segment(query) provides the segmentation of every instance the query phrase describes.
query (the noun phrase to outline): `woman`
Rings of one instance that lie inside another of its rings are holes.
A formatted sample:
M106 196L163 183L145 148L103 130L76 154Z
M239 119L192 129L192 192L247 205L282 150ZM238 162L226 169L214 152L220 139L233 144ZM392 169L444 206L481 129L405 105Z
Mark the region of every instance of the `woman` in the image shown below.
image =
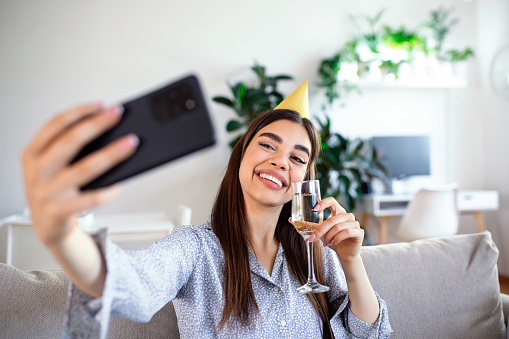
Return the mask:
M369 282L359 253L364 233L352 214L346 213L334 198L325 198L316 206L316 210L331 209L331 216L309 237L310 242L321 239L326 247L320 255L315 256L318 280L332 288L328 293L302 295L295 290L306 281L306 266L305 243L290 223L291 183L314 177L313 166L319 150L319 138L310 121L293 110L282 109L266 112L253 121L233 151L213 208L211 221L199 226L178 226L171 235L143 249L126 252L110 242L104 230L93 236L81 232L72 221L75 213L101 205L113 199L118 192L117 186L82 194L78 188L132 154L138 145L135 136L127 136L70 166L69 162L84 145L120 120L121 110L117 108L104 109L96 105L85 105L59 115L45 126L23 153L27 197L32 213L34 228L39 238L49 249L73 282L65 336L105 337L110 315L145 322L169 301L173 300L182 337L261 338L278 337L346 337L387 338L391 332L385 304L374 292Z

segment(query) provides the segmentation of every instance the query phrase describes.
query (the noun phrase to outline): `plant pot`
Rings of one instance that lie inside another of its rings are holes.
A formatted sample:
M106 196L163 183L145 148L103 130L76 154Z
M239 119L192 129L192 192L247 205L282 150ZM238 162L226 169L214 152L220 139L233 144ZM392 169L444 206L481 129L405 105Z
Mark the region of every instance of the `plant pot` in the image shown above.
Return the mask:
M455 79L459 79L464 80L462 79L467 79L468 75L468 62L466 61L458 61L460 62L455 62L451 64L452 73L452 77Z

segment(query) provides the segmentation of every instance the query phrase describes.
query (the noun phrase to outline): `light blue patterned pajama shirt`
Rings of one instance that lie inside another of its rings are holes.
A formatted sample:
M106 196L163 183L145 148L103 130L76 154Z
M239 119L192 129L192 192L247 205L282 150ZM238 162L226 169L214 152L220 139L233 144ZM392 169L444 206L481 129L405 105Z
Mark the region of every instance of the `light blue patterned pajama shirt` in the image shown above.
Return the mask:
M308 298L295 290L302 284L291 274L281 244L270 276L250 249L249 259L253 290L260 313L253 318L252 326L248 328L236 325L217 331L224 304L222 280L223 282L224 255L218 239L213 232L210 222L197 226L180 226L175 228L172 234L141 249L128 251L123 250L108 239L107 230L102 230L93 236L99 244L105 256L107 271L103 295L94 299L71 284L68 310L63 338L106 338L110 317L130 319L139 322L148 322L154 314L171 300L176 311L181 338L321 338L322 322ZM326 294L334 311L331 326L336 338L388 338L392 331L389 321L385 302L377 296L380 307L380 316L374 325L363 322L350 311L346 281L337 256L333 250L324 248L324 274L326 283L332 289Z

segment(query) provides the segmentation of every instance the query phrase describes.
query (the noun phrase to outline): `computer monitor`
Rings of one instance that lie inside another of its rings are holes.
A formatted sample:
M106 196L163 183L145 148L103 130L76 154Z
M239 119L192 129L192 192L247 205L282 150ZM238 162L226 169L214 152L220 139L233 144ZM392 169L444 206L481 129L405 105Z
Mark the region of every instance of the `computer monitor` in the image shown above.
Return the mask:
M428 136L374 136L372 139L373 144L381 155L381 162L387 169L389 173L389 177L397 179L403 179L411 176L430 175L430 149Z

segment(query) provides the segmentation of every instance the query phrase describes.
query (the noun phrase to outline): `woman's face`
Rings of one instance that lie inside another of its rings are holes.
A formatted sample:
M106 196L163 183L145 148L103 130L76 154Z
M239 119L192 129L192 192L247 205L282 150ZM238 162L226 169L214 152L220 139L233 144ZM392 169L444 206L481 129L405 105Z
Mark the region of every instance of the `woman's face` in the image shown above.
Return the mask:
M278 207L291 200L292 193L290 183L303 180L307 170L311 149L311 143L305 128L299 124L288 120L278 120L264 127L255 135L246 149L239 170L239 178L246 204L254 203L268 207Z

